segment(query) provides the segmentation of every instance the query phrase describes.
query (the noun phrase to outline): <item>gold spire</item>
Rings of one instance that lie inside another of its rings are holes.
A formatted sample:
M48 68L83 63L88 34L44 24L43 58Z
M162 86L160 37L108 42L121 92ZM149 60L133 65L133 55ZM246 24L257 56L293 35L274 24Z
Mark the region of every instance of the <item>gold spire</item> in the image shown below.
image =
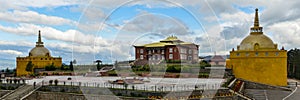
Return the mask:
M41 38L41 31L39 29L38 38L38 42L36 42L36 47L43 47L44 46L42 41Z
M256 8L255 11L254 25L251 29L250 27L251 33L249 34L263 34L262 30L263 28L259 26L259 19L258 12L258 8Z
M40 29L39 31L38 38L38 42L41 42L41 38Z
M255 14L254 27L259 27L259 22L258 13L258 9L256 7L255 12L256 10Z

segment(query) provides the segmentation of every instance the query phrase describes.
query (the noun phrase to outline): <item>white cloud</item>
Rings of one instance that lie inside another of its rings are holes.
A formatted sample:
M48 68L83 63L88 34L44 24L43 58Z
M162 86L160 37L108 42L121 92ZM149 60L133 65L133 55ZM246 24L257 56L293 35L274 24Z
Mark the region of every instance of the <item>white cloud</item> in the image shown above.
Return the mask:
M17 45L26 46L34 46L34 43L32 43L25 41L20 41L16 42L10 41L6 41L0 40L0 45L8 45L19 46Z
M50 0L44 1L28 0L1 0L0 2L1 6L0 9L1 7L0 11L4 11L12 9L24 10L28 10L28 7L38 8L51 7L68 6L73 5L77 5L81 4L86 0Z
M72 29L65 31L64 32L53 28L52 27L40 26L32 24L21 24L17 27L8 27L0 26L0 30L5 32L17 34L22 35L37 35L37 31L40 30L41 30L42 34L42 38L43 37L47 39L58 40L62 41L71 42L88 45L100 44L103 46L108 45L108 43L101 37L96 37L95 35L89 34L85 34L80 32L76 30L72 30ZM96 44L95 42L96 40Z
M160 33L166 35L170 34L185 35L191 34L189 29L183 22L178 19L173 18L168 16L157 14L150 13L146 12L142 12L136 16L131 20L130 21L126 21L126 23L124 23L122 28L121 31L123 32L138 33L138 34L145 33Z
M291 21L282 22L271 25L267 27L266 31L272 33L273 41L279 45L279 47L280 49L282 45L283 46L288 49L297 48L295 47L300 47L300 42L299 44L300 36L300 21L300 17L299 19Z
M19 55L23 55L23 53L15 50L0 50L1 55L2 54L6 54Z
M59 17L54 16L50 16L42 14L36 13L38 12L30 11L17 11L15 10L11 12L1 12L0 15L0 20L2 20L10 22L15 22L20 23L18 22L25 23L41 24L48 25L74 25L77 23L71 20Z

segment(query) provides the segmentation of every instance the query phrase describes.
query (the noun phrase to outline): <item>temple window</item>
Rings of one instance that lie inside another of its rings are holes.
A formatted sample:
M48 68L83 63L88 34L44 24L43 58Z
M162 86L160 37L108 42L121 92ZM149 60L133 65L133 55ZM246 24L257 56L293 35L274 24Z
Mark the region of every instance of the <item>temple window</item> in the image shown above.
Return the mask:
M188 51L189 54L192 54L192 50L190 48Z
M140 49L140 53L143 53L143 49Z
M142 55L140 55L140 59L143 59L145 57Z
M182 48L180 49L180 53L186 53L186 49Z
M192 60L192 56L188 56L188 60Z
M173 48L169 48L169 53L172 53L173 52Z
M250 53L246 52L246 56L249 56L249 54Z
M173 59L173 54L169 54L169 59Z
M256 50L260 49L259 48L259 44L257 43L255 43L254 48Z
M265 52L265 55L268 56L268 52Z
M241 53L237 53L236 56L239 56L240 54Z
M279 52L276 52L275 55L278 56L279 54Z
M257 52L256 51L255 56L258 56L259 53Z

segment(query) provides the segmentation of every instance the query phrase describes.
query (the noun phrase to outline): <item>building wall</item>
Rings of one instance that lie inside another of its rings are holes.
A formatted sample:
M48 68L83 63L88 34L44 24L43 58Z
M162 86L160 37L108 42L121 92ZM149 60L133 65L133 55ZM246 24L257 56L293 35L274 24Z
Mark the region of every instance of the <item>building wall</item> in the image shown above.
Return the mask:
M231 51L230 54L230 61L227 61L227 68L231 68L232 69L235 76L235 77L251 81L270 85L281 86L286 86L287 84L287 51L285 50L274 50L272 51ZM257 55L255 54L258 53Z
M34 65L33 69L36 68L45 68L45 66L50 65L53 63L55 67L59 68L62 64L62 58L58 57L17 57L16 63L17 63L16 67L17 66L16 70L17 76L27 75L32 73L34 72L28 72L26 71L26 67L29 61L32 61L33 66Z
M141 55L143 55L143 59L150 60L147 58L151 56L158 55L160 58L160 56L164 56L165 60L188 60L188 58L190 55L192 59L190 60L198 61L198 47L194 45L190 46L173 46L159 47L155 48L157 47L148 48L140 47L135 47L135 55L136 53L135 58L137 59L141 59ZM157 52L155 52L153 53L152 49L163 50L164 50L164 53L160 53L163 51ZM181 54L185 54L186 55L186 59L181 59ZM181 49L185 49L186 51L185 53L181 53L180 51ZM172 59L168 59L170 58L170 54L174 55ZM190 54L187 52L190 50L192 50L192 53ZM173 49L171 53L170 51L170 47L171 48ZM141 49L143 49L143 53L140 52ZM149 49L151 53L149 55Z

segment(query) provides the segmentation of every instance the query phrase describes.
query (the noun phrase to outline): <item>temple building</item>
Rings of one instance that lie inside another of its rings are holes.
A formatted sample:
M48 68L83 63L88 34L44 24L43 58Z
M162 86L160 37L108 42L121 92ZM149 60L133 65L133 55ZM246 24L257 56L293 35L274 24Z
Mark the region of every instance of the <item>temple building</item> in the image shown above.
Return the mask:
M232 51L230 51L230 58L226 60L226 66L228 69L232 69L233 73L234 74L236 78L244 79L245 80L264 84L276 86L286 86L287 84L287 51L282 47L281 51L277 48L277 44L274 44L272 40L270 38L263 34L263 27L259 27L258 9L256 9L254 22L254 26L250 29L250 35L243 39L241 43L237 46L237 50L232 49Z
M185 61L198 62L198 45L188 42L184 42L180 40L175 36L170 36L165 39L158 42L142 45L135 45L135 56L136 60L154 61L169 60L167 61L175 60L180 61L184 60Z
M60 67L62 63L62 58L60 57L52 57L49 50L48 49L44 47L44 43L42 42L41 35L40 31L39 30L38 37L38 41L36 42L36 46L30 51L28 56L26 57L17 57L16 60L16 72L17 76L25 76L33 73L39 71L44 70L45 66L52 65L56 67ZM28 67L28 65L32 65L32 67Z

